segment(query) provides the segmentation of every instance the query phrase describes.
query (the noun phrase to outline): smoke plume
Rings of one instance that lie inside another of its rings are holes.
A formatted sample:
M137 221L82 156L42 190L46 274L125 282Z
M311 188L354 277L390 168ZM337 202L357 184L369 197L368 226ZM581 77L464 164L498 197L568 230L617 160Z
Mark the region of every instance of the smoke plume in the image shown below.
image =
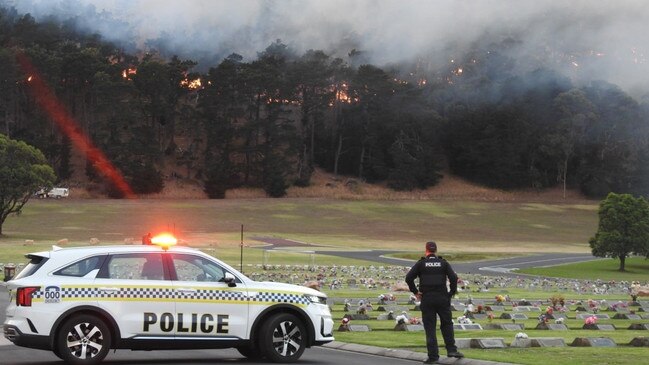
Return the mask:
M202 62L204 67L214 65L233 51L250 60L278 38L299 53L311 49L322 49L336 56L346 56L352 49L361 50L370 62L379 65L410 63L422 61L441 66L479 46L483 47L509 39L516 40L512 55L534 67L544 66L558 70L575 80L603 79L617 84L628 90L644 89L649 83L649 73L646 55L649 50L649 8L644 0L575 0L568 2L556 0L527 1L513 0L353 0L304 0L262 1L246 0L233 1L219 0L3 0L21 12L30 13L38 19L53 15L63 20L73 18L80 29L99 33L106 39L141 49L153 47Z

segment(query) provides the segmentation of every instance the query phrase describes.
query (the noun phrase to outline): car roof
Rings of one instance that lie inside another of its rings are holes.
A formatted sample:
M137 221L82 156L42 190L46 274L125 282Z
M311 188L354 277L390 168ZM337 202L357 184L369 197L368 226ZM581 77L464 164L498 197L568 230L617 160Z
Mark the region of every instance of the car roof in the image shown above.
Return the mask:
M57 246L53 246L51 251L46 251L31 253L27 255L46 257L58 256L61 254L66 254L85 255L103 253L119 253L142 252L190 252L194 253L200 251L196 249L182 246L171 246L166 250L159 246L155 245L107 245L103 246L94 246L90 247L86 246L76 247L68 247L64 248Z

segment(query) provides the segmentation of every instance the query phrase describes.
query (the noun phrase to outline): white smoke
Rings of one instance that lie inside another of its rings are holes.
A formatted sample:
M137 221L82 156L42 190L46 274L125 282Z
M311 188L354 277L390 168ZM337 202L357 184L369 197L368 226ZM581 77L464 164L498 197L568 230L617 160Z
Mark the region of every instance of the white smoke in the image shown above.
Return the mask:
M518 55L527 62L537 62L556 69L574 78L600 78L616 83L628 89L647 85L649 68L646 57L649 44L649 8L644 0L574 0L569 2L554 0L316 0L253 1L243 0L8 0L21 12L28 12L39 18L54 14L62 18L76 17L81 28L99 33L108 40L134 44L142 48L154 44L168 48L169 52L210 61L213 65L232 52L237 52L250 60L278 38L299 53L311 49L321 49L342 57L355 48L363 51L370 61L379 65L407 62L420 59L443 63L475 46L476 42L498 42L508 37L518 40Z

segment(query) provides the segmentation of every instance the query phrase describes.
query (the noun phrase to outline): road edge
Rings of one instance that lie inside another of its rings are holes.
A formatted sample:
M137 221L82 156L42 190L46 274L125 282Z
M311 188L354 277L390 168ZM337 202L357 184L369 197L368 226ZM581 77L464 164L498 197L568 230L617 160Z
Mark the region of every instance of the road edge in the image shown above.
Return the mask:
M427 357L426 353L412 351L408 350L388 348L343 342L334 341L321 346L330 349L360 353L379 356L404 359L423 362ZM495 362L491 361L465 358L458 359L441 356L439 362L440 364L469 365L515 365L517 364Z

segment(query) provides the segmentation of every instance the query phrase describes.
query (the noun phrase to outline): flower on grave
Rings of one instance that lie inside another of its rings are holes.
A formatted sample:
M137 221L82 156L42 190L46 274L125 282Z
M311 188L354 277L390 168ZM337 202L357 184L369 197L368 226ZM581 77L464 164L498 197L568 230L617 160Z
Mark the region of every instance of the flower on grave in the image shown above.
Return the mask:
M517 339L528 339L528 335L526 333L520 332L515 335L516 340Z
M399 325L404 324L408 322L408 318L406 315L402 314L398 316L395 319L396 324Z
M416 317L413 317L409 319L409 323L413 325L417 325L422 323L420 319Z
M478 305L477 308L476 314L477 313L481 314L484 313L484 309L482 305Z
M565 318L563 317L559 318L558 317L555 321L556 324L563 324L565 320Z
M461 324L471 324L473 323L470 319L465 316L461 316L457 318L458 323Z
M345 317L345 318L342 319L341 323L341 327L346 328L347 328L350 322L350 319Z
M502 295L497 295L495 298L496 302L499 303L503 303L501 302L505 301L505 297Z
M554 308L549 306L546 309L545 313L549 315L552 315L554 310Z
M491 323L495 317L493 313L494 312L488 312L487 317L489 322Z
M597 317L595 316L588 316L584 321L585 324L588 325L593 325L597 323Z
M547 323L548 321L548 317L544 314L543 314L538 317L538 322L541 323Z

